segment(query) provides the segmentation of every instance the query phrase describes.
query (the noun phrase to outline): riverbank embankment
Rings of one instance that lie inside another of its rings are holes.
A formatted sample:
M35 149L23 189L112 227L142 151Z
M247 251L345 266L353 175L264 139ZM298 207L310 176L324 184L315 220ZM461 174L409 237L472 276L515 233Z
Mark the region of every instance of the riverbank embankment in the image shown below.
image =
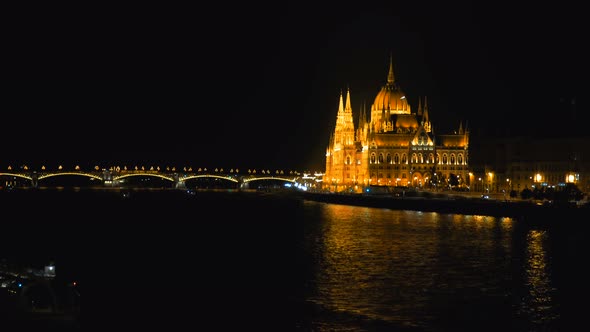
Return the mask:
M474 215L483 215L499 217L532 218L539 220L572 217L590 216L590 209L588 205L580 207L573 204L558 205L554 204L541 204L532 201L516 200L500 200L464 197L460 196L448 196L440 198L422 197L417 196L411 197L401 197L390 195L340 194L340 193L307 192L302 196L306 199L320 202L402 210L411 210L427 212L450 213Z

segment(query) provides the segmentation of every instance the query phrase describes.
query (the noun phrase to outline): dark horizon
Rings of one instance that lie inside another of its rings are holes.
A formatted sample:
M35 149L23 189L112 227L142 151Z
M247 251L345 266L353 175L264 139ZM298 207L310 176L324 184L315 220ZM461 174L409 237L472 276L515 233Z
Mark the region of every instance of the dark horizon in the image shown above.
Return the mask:
M10 163L173 163L193 166L317 170L324 169L325 151L334 127L340 92L350 89L355 118L364 103L368 109L381 86L385 84L390 54L393 58L395 75L415 111L418 98L427 97L431 119L436 133L448 133L466 124L475 139L501 135L580 134L588 117L587 50L583 49L584 30L576 7L517 6L499 3L488 9L470 3L417 5L400 3L364 8L339 7L323 9L287 2L276 7L237 5L230 10L209 9L207 22L180 14L136 15L132 21L122 17L108 25L81 25L79 30L68 25L52 24L41 27L40 22L11 36L7 45L9 66L2 80L2 107L5 115L0 138L4 143L1 168ZM574 100L577 120L573 120L563 109Z

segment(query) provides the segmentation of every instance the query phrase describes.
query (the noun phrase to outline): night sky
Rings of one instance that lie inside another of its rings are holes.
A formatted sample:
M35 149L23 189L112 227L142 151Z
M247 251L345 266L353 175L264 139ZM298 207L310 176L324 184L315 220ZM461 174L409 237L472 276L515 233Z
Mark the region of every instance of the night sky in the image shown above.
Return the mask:
M281 2L276 5L217 4L201 8L137 8L114 11L105 16L88 14L43 16L40 12L10 26L3 49L2 106L2 151L0 166L26 164L33 165L167 165L205 167L323 170L328 139L334 127L340 92L350 88L354 113L365 102L368 108L387 77L389 55L393 55L396 78L416 110L418 97L428 97L430 116L437 134L454 131L463 120L476 138L518 133L522 129L540 134L556 125L560 132L571 131L572 125L588 119L588 96L586 39L582 8L563 3L544 6L537 2L528 6L497 2L489 7L476 3L370 3L361 8L340 3L336 5Z

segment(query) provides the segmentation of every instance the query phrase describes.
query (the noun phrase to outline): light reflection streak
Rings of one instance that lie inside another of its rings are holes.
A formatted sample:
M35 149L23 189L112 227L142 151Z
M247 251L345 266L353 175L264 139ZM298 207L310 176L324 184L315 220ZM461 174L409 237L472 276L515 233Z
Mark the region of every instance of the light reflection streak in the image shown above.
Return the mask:
M437 222L439 215L429 213L420 215L421 224L415 224L407 221L416 219L416 211L392 211L388 209L363 208L341 205L325 205L325 219L335 221L326 226L323 249L321 254L323 265L318 276L318 301L335 311L354 316L380 320L403 322L409 326L416 324L403 312L410 302L417 306L425 305L425 296L416 284L428 285L432 284L432 274L424 274L424 270L435 264L438 237L431 230ZM413 215L408 218L407 214Z
M408 327L421 328L436 316L433 312L440 310L448 310L444 303L459 295L471 298L487 297L496 298L504 296L505 292L502 287L509 274L499 274L509 265L512 240L512 219L501 220L496 217L460 215L360 207L332 204L321 205L324 221L320 243L316 242L318 269L315 275L315 294L307 299L328 310L353 320L359 318L395 322Z
M521 306L522 311L531 316L531 320L537 323L555 320L557 315L550 311L554 306L554 296L556 289L552 287L550 282L551 278L550 263L547 253L546 243L548 236L546 231L534 230L530 230L527 235L526 240L527 245L525 255L526 255L525 268L525 283L528 288L528 294L523 299Z
M477 215L466 215L361 207L332 204L310 204L321 216L318 232L314 232L312 251L315 263L307 300L322 308L322 317L330 317L332 323L324 326L321 318L312 322L316 331L333 330L348 323L355 324L361 321L380 322L411 328L425 329L447 323L453 324L453 317L463 315L473 323L482 327L490 324L500 326L508 321L544 327L559 320L557 292L553 285L551 253L548 247L550 236L543 231L523 229L514 218ZM483 316L468 316L472 311Z

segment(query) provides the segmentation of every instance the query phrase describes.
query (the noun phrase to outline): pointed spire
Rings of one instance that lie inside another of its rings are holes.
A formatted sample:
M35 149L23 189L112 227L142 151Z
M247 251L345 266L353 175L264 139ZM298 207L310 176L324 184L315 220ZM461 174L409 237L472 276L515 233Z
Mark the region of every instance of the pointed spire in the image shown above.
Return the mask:
M350 90L351 89L347 88L346 102L345 109L346 112L352 112L351 102L350 101Z
M425 100L424 104L423 117L424 122L429 122L428 107L427 101L427 97L425 95L424 100Z
M422 115L422 110L421 99L419 96L418 101L418 106L417 115L420 116Z
M361 112L359 118L359 128L362 128L365 124L367 120L366 117L366 103L367 102L363 101Z
M461 136L464 132L463 133L463 128L462 121L460 121L459 129L459 133Z
M424 100L424 108L422 114L422 124L427 132L432 132L432 126L429 119L428 109L427 98L425 95Z
M395 81L393 69L393 58L391 53L390 58L390 64L389 68L388 79L387 77L388 84L393 84Z
M342 113L344 111L343 102L343 94L342 89L340 93L339 104L338 112L339 114Z

